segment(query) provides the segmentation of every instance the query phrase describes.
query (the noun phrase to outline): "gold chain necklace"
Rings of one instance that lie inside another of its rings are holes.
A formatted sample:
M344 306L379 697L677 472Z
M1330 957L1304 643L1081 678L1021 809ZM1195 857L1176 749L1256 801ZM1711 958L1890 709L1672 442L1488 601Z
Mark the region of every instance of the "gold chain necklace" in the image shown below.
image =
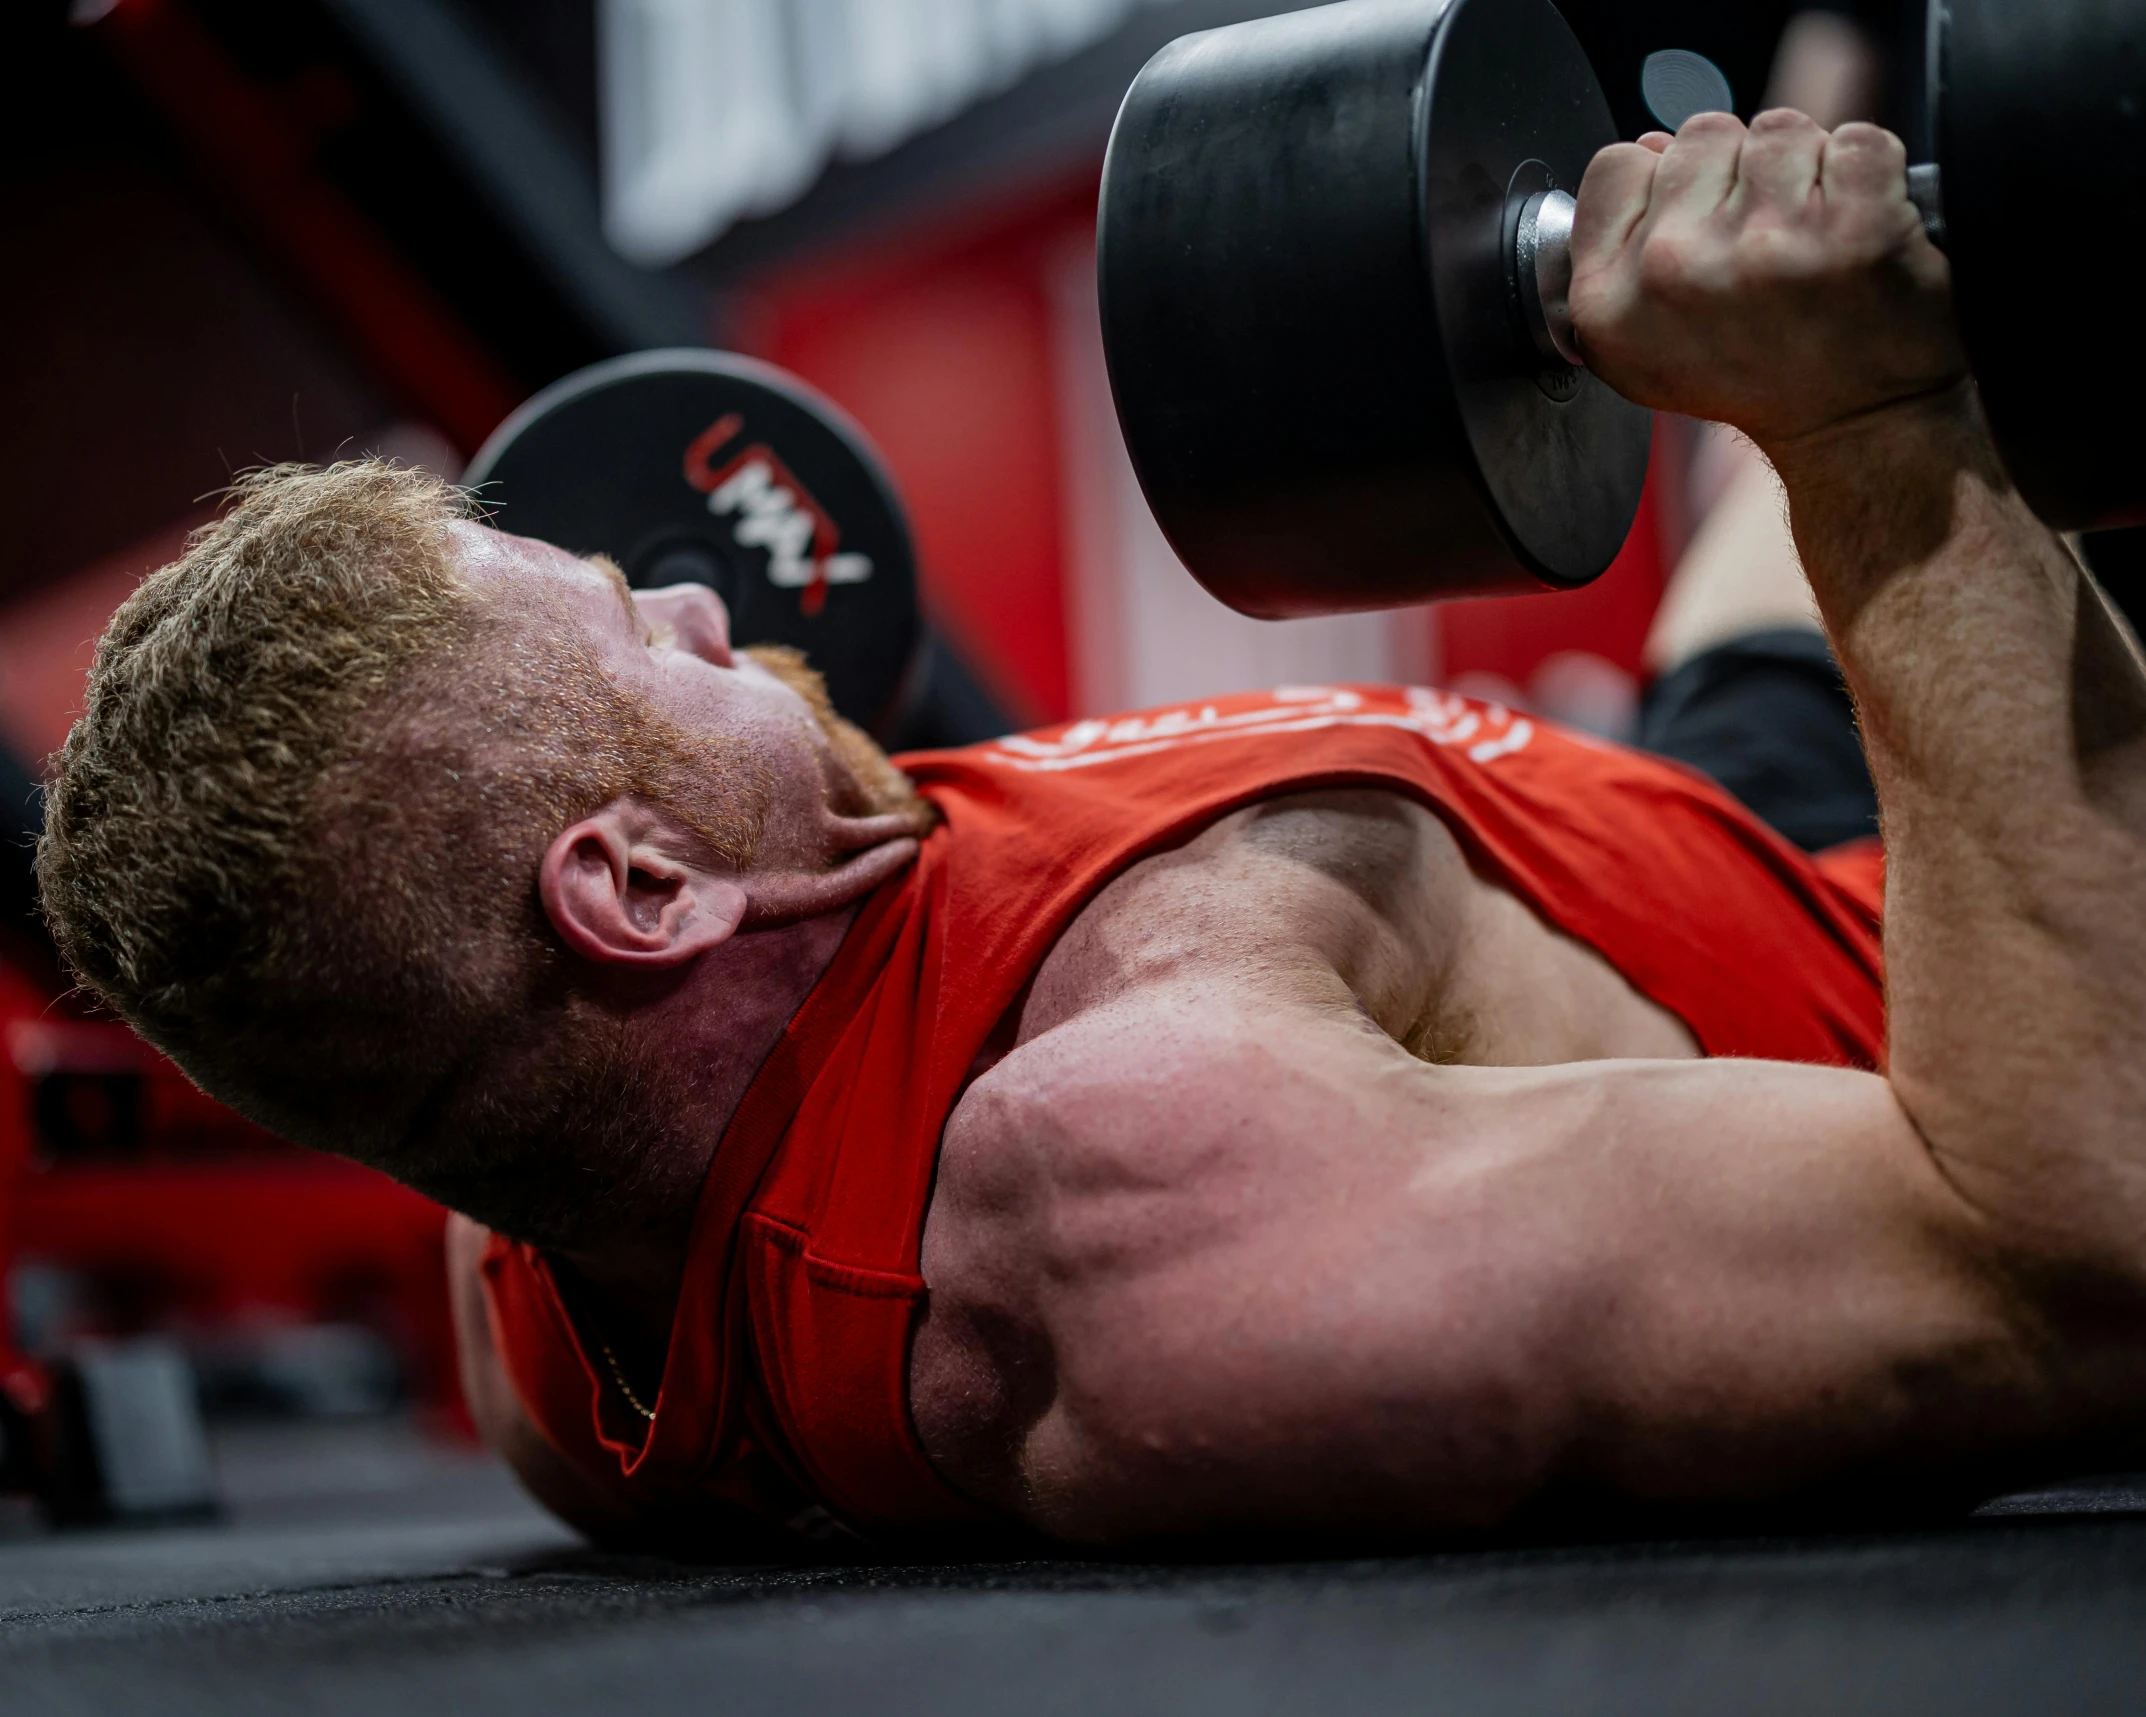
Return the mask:
M599 1345L618 1388L630 1408L643 1420L653 1425L656 1416L655 1410L643 1403L627 1380L622 1367L609 1342L599 1336Z

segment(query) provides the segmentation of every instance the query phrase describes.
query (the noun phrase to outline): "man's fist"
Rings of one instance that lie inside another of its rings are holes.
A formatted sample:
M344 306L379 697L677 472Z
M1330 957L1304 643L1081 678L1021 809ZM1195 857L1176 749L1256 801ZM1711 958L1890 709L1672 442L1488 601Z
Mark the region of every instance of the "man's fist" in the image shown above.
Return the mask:
M1578 196L1570 300L1577 337L1594 373L1639 404L1732 424L1768 448L1894 403L1948 388L1966 373L1950 302L1947 259L1930 244L1906 195L1904 147L1892 134L1870 124L1848 124L1829 134L1802 114L1778 109L1757 115L1748 129L1730 114L1695 115L1673 139L1661 133L1601 150L1590 165Z

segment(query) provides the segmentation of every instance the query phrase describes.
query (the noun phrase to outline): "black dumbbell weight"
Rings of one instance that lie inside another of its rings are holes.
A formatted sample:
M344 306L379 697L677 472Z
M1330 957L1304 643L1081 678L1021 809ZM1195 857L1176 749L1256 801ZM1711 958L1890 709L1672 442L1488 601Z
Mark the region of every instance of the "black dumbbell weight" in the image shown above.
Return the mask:
M2021 495L2044 520L2060 529L2098 530L2146 522L2146 408L2125 379L2122 322L2108 306L2128 309L2129 284L2146 266L2146 5L2139 0L1931 0L1927 37L1933 184L1942 175L1944 245L1950 257L1961 332L1995 439Z
M1603 571L1626 536L1645 476L1650 419L1585 373L1565 309L1572 199L1589 158L1615 135L1593 70L1549 0L1345 0L1180 39L1157 54L1129 91L1111 140L1098 225L1104 338L1121 421L1148 501L1184 562L1221 600L1256 616L1333 612L1498 590L1577 587ZM1963 333L2000 449L2028 503L2058 528L2102 528L2138 519L2146 502L2146 425L2101 349L2094 283L2135 278L2146 167L2146 0L1954 0L1931 10L1928 35L1935 160L1910 170L1910 193L1953 260Z
M1370 608L1485 591L1576 587L1601 573L1627 536L1645 479L1652 418L1579 368L1526 342L1512 265L1519 210L1534 192L1576 188L1591 157L1617 133L1580 43L1548 0L1348 0L1185 37L1161 50L1131 86L1111 136L1098 218L1099 280L1106 357L1121 422L1144 493L1179 557L1221 601L1261 617Z

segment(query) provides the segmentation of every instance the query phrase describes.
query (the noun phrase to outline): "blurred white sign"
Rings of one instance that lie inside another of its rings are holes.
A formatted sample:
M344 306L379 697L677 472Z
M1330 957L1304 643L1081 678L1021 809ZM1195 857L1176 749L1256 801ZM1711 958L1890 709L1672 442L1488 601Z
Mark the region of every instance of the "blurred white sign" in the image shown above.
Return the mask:
M1051 275L1066 522L1067 613L1076 715L1097 715L1285 684L1425 683L1438 677L1434 612L1418 609L1274 621L1252 619L1229 609L1205 591L1176 558L1140 491L1111 398L1100 334L1092 238L1068 246Z
M775 211L804 193L832 158L868 159L1001 89L1034 67L1072 54L1107 35L1136 5L1170 4L1172 0L601 0L599 33L605 224L611 244L630 260L649 266L667 265L708 244L741 217Z

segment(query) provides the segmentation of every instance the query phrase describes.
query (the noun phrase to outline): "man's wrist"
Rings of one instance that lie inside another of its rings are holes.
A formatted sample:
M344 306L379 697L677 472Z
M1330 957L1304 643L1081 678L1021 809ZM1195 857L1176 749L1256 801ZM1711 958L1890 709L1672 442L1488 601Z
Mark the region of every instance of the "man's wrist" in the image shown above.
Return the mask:
M1893 402L1811 433L1760 445L1785 485L1795 542L1826 622L1840 646L1840 632L1876 590L1898 573L1933 559L1962 524L1958 506L1977 489L2007 512L2011 486L1984 421L1972 381L1964 380L1946 389Z
M1993 487L2009 487L1970 377L1941 388L1890 402L1800 434L1754 441L1793 494L1800 485L1828 487L1843 481L1860 486L1881 472L1891 479L1925 473L1947 484L1962 470L1986 477Z

